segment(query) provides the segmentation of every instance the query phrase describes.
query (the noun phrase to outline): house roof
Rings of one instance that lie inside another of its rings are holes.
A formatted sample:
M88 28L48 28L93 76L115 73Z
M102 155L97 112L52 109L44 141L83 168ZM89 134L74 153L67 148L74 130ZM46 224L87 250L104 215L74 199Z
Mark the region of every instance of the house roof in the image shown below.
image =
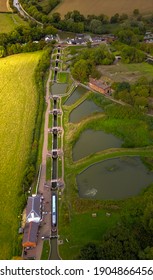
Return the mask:
M23 245L30 242L31 243L36 243L37 239L38 227L39 226L38 223L32 222L28 223L26 223L24 231L23 241L22 243Z
M90 79L89 83L94 85L105 90L106 89L110 88L110 86L106 84L105 84L100 81L94 79Z
M28 200L26 210L26 218L28 219L41 218L41 196L39 195L35 195L37 196L28 197Z

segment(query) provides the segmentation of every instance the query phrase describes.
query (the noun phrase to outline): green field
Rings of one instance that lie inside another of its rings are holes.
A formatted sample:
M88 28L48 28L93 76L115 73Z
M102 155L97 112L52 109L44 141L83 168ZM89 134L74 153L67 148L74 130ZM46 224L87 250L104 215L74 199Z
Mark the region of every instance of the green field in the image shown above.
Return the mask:
M0 180L1 192L0 215L0 259L10 259L13 255L17 254L16 248L17 244L17 234L20 223L21 205L23 205L22 188L21 184L29 153L32 140L32 133L34 128L37 104L37 94L34 79L34 71L39 60L43 52L38 52L36 53L20 54L0 59L0 67L1 71L0 80L0 102L1 106L0 115L1 122L0 129L0 144L1 148L0 155L1 160L0 167Z
M22 19L16 14L4 13L0 13L0 33L7 33L11 31L16 27L19 25L27 25L27 22Z
M104 14L110 16L114 15L116 13L122 14L123 13L132 14L133 10L137 8L139 9L141 13L149 13L153 12L153 5L152 0L134 0L136 1L130 0L101 0L94 0L94 4L93 5L93 0L83 0L85 1L79 0L64 0L51 12L59 12L62 16L63 17L68 11L79 10L82 14L86 15L91 14L99 15L100 14Z
M98 66L98 70L100 71L102 75L102 79L105 79L109 81L110 82L123 82L123 81L127 82L132 83L136 82L139 78L143 76L147 78L148 80L152 80L153 74L153 67L151 64L145 63L125 64L121 62L120 62L115 65L111 65L107 66L103 65L102 66Z
M111 216L107 217L106 212L108 212L104 210L100 210L95 212L90 211L87 213L76 214L70 215L72 219L70 223L63 223L61 232L60 239L63 240L63 245L59 246L61 256L68 260L77 259L79 252L79 251L83 246L89 242L94 242L96 243L101 241L102 237L103 234L109 229L115 225L119 218L119 214L118 211L114 212L111 212ZM92 213L96 213L96 217L92 217Z

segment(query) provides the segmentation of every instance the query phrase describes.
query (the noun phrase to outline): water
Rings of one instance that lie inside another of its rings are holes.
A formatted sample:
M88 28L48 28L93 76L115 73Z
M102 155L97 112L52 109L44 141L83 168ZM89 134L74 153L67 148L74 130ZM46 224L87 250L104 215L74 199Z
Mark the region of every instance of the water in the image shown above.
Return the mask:
M60 83L56 83L51 86L51 91L53 95L61 95L65 93L67 88L67 84Z
M103 111L102 108L101 108L95 104L92 100L86 100L84 101L72 111L69 118L70 122L75 123L80 122L80 121L94 113L98 112L102 112Z
M145 188L153 182L153 172L148 171L147 167L142 163L139 157L121 157L121 158L106 160L91 166L78 175L77 176L77 183L80 197L85 198L91 198L107 200L112 199L123 199L139 194L141 190Z
M74 161L76 161L91 154L96 153L96 152L110 148L116 148L121 147L122 141L118 138L111 134L108 134L102 131L86 130L81 134L81 135L79 139L76 143L73 148L72 155Z
M58 252L57 238L53 238L52 240L51 238L51 253L49 259L52 260L60 260L60 258Z
M65 105L69 106L73 104L85 94L88 90L85 88L81 86L78 86L73 92L67 100L66 99Z

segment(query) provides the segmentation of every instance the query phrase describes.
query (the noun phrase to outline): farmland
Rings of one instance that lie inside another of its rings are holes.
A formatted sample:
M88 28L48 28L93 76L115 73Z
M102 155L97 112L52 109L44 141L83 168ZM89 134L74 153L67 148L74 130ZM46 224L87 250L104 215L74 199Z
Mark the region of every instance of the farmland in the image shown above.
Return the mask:
M11 10L11 8L9 6L9 1L7 0L0 0L0 12L10 12Z
M11 31L16 27L19 25L27 25L27 22L22 19L16 14L4 13L0 13L0 33L7 33Z
M64 0L52 11L55 12L59 12L62 16L63 17L68 11L79 10L82 14L86 15L91 14L99 15L100 14L104 14L110 16L114 15L116 13L122 14L123 13L132 14L133 10L137 8L139 8L140 12L144 14L151 13L153 10L152 0L134 0L136 1L131 0L127 1L128 0L95 0L93 6L93 1L91 0L83 0L85 1L79 0Z
M19 225L21 210L23 203L22 189L21 184L30 149L32 138L32 133L34 128L37 104L37 94L34 79L34 70L41 56L42 52L36 52L38 53L21 54L1 59L0 64L1 73L0 80L0 91L1 93L0 98L1 108L0 117L1 121L0 132L0 142L1 150L0 159L1 157L0 172L1 200L0 207L0 219L1 223L0 238L0 259L10 259L13 255L17 254L16 250L17 240L17 233Z

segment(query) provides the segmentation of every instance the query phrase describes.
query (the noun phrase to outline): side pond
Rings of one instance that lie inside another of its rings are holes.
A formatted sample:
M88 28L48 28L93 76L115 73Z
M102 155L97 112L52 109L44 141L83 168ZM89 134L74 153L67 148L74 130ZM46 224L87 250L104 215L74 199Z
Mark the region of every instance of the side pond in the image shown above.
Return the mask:
M85 88L81 86L78 86L72 93L65 102L64 105L70 106L71 105L72 105L85 94L88 90Z
M77 182L79 193L80 198L90 198L106 200L124 199L135 195L139 194L141 190L145 188L153 182L153 172L150 172L145 165L144 165L139 157L123 157L119 158L106 160L88 167L88 168L78 175L77 176Z
M73 148L72 155L73 160L76 161L91 154L96 153L96 152L110 148L116 148L121 147L123 141L111 134L108 134L103 131L97 131L89 129L87 130L86 130L81 134L79 139L76 143Z
M99 112L103 112L102 108L101 108L98 106L91 100L86 99L85 101L84 101L78 106L70 113L69 120L70 122L75 123L80 122L80 121L94 113Z

